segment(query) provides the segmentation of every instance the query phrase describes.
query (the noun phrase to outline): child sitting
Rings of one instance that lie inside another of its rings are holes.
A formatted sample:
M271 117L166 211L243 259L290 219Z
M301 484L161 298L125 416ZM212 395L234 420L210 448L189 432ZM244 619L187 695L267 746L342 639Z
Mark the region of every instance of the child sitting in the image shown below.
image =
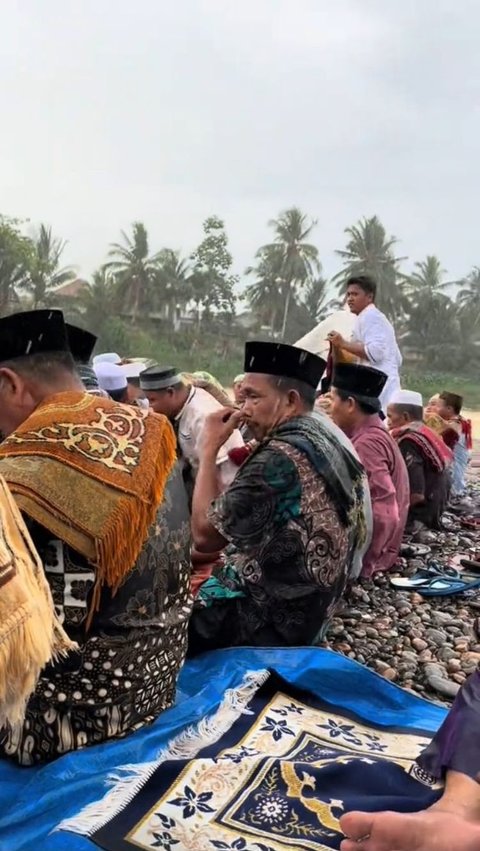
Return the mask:
M453 448L453 472L452 497L462 496L466 488L466 472L472 447L472 422L462 417L461 412L463 404L463 398L456 394L448 392L442 392L438 398L437 405L437 413L445 423L446 427L443 437L445 442ZM449 440L445 439L448 434Z

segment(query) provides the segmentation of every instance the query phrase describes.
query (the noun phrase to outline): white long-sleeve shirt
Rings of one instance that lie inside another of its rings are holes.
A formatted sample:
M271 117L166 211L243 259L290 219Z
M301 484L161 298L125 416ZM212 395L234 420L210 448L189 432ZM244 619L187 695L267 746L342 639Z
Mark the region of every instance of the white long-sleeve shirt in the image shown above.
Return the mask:
M206 417L211 413L221 409L221 404L206 390L192 386L186 403L176 418L178 425L178 441L183 455L188 461L192 468L194 477L197 472L200 460L202 433ZM238 470L238 466L231 461L228 456L229 449L244 446L244 442L239 431L235 430L218 452L217 459L217 466L222 490L226 489L232 482Z
M375 305L371 304L367 307L357 316L352 339L363 344L368 358L363 362L387 374L388 379L380 398L384 413L390 399L395 391L400 388L400 379L399 372L402 362L402 357L395 336L394 328L387 318Z

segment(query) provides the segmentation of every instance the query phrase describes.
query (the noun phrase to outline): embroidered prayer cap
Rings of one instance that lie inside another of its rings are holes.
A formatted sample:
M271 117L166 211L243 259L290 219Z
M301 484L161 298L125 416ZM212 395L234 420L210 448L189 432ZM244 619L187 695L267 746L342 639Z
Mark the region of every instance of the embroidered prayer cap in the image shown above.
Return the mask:
M54 352L69 352L66 328L62 311L56 310L42 309L16 313L0 319L0 362L11 360L22 357L41 353Z
M77 326L66 323L66 328L69 347L75 362L83 364L89 364L96 343L98 338L92 333Z
M171 366L163 367L158 365L154 365L141 372L140 376L140 388L145 391L158 391L166 389L182 383L183 379L182 375L177 368Z
M93 365L95 368L98 364L106 362L107 363L111 363L119 365L121 364L121 358L117 353L113 352L103 353L96 355L93 359Z
M245 344L245 358L244 367L245 373L255 373L289 378L301 381L316 389L326 368L326 361L318 356L295 346L271 342L252 341Z
M95 366L95 371L100 388L108 392L123 390L127 388L127 379L120 365L109 362L102 362Z
M334 366L332 382L333 387L346 393L357 401L367 405L377 412L381 411L380 395L387 381L387 376L385 373L368 366L345 363L339 363Z
M389 401L390 404L397 405L406 405L423 408L423 397L419 392L404 390L397 390L392 396Z

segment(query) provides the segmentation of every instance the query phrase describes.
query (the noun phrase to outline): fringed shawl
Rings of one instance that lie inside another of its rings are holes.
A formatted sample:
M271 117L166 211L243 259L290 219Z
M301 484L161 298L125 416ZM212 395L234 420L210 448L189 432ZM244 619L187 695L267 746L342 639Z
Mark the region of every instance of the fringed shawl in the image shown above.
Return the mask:
M23 512L88 559L96 567L96 585L90 614L97 608L102 585L106 584L115 592L134 565L162 500L166 482L175 461L175 439L173 429L166 419L139 408L116 403L111 400L79 392L68 392L49 397L0 447L0 469Z
M22 723L28 698L34 690L41 671L46 664L77 646L68 639L56 617L49 586L39 559L20 513L3 480L0 476L0 728L6 724L13 725Z

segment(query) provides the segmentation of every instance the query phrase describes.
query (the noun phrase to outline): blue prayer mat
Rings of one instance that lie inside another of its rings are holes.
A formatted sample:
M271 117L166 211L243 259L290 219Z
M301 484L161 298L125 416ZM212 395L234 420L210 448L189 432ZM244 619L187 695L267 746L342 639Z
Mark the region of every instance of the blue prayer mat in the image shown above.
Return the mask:
M403 690L359 664L333 652L318 648L235 648L209 653L187 662L181 673L176 704L164 713L152 724L123 739L116 740L65 755L50 764L28 768L21 768L7 761L0 761L0 798L2 802L0 817L0 851L30 851L34 848L49 851L94 851L95 846L89 837L92 825L76 833L55 830L63 819L73 819L92 802L100 801L99 816L104 814L103 797L108 788L109 776L120 774L118 766L152 763L188 728L197 728L204 718L215 717L228 690L236 691L249 671L271 668L293 686L341 709L341 714L348 716L353 712L365 725L384 730L400 728L408 731L425 730L430 736L439 728L445 717L445 709ZM179 844L171 846L171 851L180 851Z
M91 835L92 840L107 851L132 851L136 849L163 849L169 851L287 851L295 848L314 851L338 849L342 838L339 820L342 814L351 810L413 812L431 805L442 794L418 771L416 777L409 774L413 762L432 738L427 731L368 725L357 715L296 687L273 672L266 673L267 681L260 686L239 717L214 745L201 747L203 737L223 726L222 707L203 729L191 730L179 747L198 749L195 759L169 759L147 770L149 778L117 816Z

